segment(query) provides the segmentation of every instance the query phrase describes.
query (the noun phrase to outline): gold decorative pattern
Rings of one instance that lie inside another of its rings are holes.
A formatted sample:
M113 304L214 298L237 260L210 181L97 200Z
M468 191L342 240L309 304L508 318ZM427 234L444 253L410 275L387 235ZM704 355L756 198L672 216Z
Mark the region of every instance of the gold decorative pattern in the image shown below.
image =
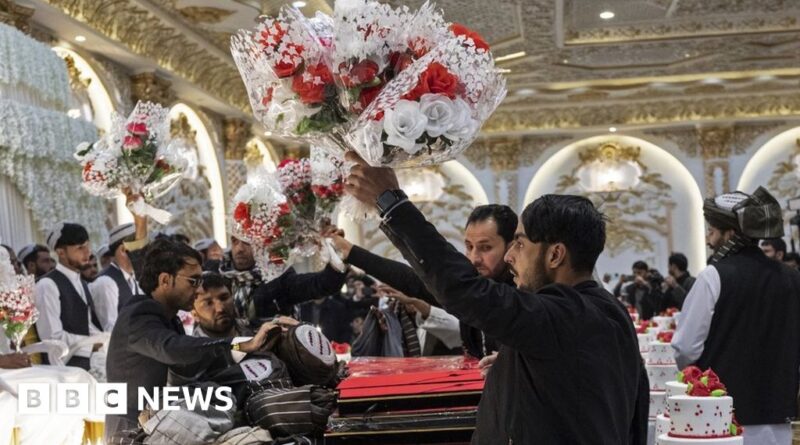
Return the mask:
M624 103L607 103L599 104L583 103L570 107L501 108L487 121L482 130L485 134L509 132L576 128L585 127L606 127L610 124L621 125L650 125L685 122L696 122L706 120L745 120L749 118L782 118L793 115L800 115L800 93L747 95L730 98L723 97L689 98L671 98L667 101L654 101L636 104Z
M701 156L705 159L717 159L730 157L734 134L733 126L712 126L708 127L698 127L698 142Z
M762 122L733 125L733 134L729 142L732 154L742 154L752 147L756 139L786 126L787 121L769 121L767 122ZM693 157L697 157L701 155L702 151L700 148L699 136L700 132L694 125L689 127L677 127L647 130L645 134L668 140L676 144L679 149L688 155Z
M728 160L724 159L718 159L711 161L705 159L703 164L704 170L705 194L706 197L711 197L730 192L731 191L730 180L730 164ZM720 171L722 178L721 188L717 188L716 171Z
M660 173L650 172L647 166L639 160L640 148L620 145L614 142L605 142L578 152L578 163L571 173L560 176L556 188L556 193L576 194L588 197L608 218L606 238L606 250L612 257L630 248L639 252L655 252L655 246L652 240L652 232L669 239L671 230L667 223L670 218L670 212L675 203L671 199L671 186L662 179ZM587 192L580 184L577 174L579 169L595 160L606 158L611 155L637 163L643 171L638 184L634 189L609 192Z
M131 76L131 92L133 101L148 101L157 103L163 106L169 106L175 99L175 95L171 88L171 82L161 78L152 72L145 72Z
M245 153L246 144L250 137L250 125L247 121L240 119L235 119L232 118L223 120L223 127L225 146L225 159L242 159Z
M35 10L31 8L19 5L13 0L0 0L0 22L14 27L25 33L30 33L31 29L29 22Z
M69 55L66 55L63 59L66 65L69 77L69 80L71 89L75 91L84 90L91 84L91 78L86 78L82 77L82 74L78 68L76 67L74 59Z
M201 89L244 112L249 113L249 104L244 86L231 59L224 60L219 58L175 29L147 10L132 2L113 0L44 0L50 5L59 9L74 19L87 25L94 30L123 45L134 54L152 59L165 70L172 72L195 84Z
M768 187L770 191L780 198L788 199L800 196L800 175L797 174L800 167L797 163L797 156L800 156L800 137L796 142L795 150L789 155L787 160L780 162L776 165L768 182Z
M170 133L172 138L183 138L194 143L196 136L196 130L194 130L188 120L188 117L184 113L180 113L177 118L171 120Z
M181 16L189 22L196 25L201 24L215 24L224 20L236 11L213 7L193 6L187 6L189 7L178 8L177 11Z

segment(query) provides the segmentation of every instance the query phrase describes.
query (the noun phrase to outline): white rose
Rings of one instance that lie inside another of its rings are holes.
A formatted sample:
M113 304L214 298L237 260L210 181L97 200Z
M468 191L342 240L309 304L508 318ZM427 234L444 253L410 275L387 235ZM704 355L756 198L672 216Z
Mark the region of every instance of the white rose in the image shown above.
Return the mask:
M457 116L458 111L452 100L445 96L434 94L424 94L420 100L420 110L428 119L426 131L430 137L439 137L451 128Z
M422 113L418 102L405 100L400 100L394 108L386 111L384 119L384 130L387 134L387 144L399 147L410 154L414 154L422 148L422 144L417 144L416 140L422 136L425 131L428 122L428 118Z
M460 98L456 98L453 102L455 113L451 126L444 134L446 138L452 141L457 141L471 137L477 129L479 124L471 115L471 110L467 102Z

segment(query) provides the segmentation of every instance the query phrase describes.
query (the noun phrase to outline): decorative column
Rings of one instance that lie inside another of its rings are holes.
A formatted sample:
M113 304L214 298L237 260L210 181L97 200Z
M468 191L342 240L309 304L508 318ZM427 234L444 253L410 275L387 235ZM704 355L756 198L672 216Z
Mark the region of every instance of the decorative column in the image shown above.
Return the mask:
M131 76L131 95L134 102L139 101L148 101L156 103L166 107L170 106L175 101L176 95L171 89L171 82L158 76L153 72L144 72Z
M251 136L250 123L244 120L235 118L224 118L223 123L224 147L225 156L226 196L229 203L240 187L247 182L247 168L244 159L246 152L246 145Z
M493 138L477 141L465 152L465 156L478 168L490 168L495 176L494 187L494 202L505 204L513 209L517 209L518 201L518 170L520 163L520 154L522 150L522 139L518 137L502 138Z
M697 139L703 161L704 179L706 197L714 196L731 191L729 157L730 157L734 140L734 126L702 126L697 128ZM716 181L719 176L721 181Z

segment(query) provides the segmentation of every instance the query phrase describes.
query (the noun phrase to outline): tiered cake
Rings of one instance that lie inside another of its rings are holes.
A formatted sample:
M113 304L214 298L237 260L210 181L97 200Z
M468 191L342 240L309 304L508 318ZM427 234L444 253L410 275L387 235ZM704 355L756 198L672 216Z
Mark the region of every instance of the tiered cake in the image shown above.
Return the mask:
M665 331L657 333L655 341L651 341L645 360L645 367L647 372L650 385L650 399L649 416L653 421L664 412L666 395L667 383L675 380L677 376L678 372L670 343L672 338L672 331Z
M701 373L697 367L689 367L679 374L679 379L686 383L668 382L667 410L657 419L657 445L700 444L743 445L742 428L736 424L733 414L733 399L728 395L725 387L711 369Z

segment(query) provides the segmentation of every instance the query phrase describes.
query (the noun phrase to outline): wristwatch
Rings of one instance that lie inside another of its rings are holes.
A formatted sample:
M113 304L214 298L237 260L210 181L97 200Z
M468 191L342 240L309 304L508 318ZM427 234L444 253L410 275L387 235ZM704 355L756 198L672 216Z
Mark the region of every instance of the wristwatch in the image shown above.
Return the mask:
M400 203L408 199L407 195L402 190L396 189L398 190L385 190L377 199L376 204L380 212L380 216L383 217L390 210Z

